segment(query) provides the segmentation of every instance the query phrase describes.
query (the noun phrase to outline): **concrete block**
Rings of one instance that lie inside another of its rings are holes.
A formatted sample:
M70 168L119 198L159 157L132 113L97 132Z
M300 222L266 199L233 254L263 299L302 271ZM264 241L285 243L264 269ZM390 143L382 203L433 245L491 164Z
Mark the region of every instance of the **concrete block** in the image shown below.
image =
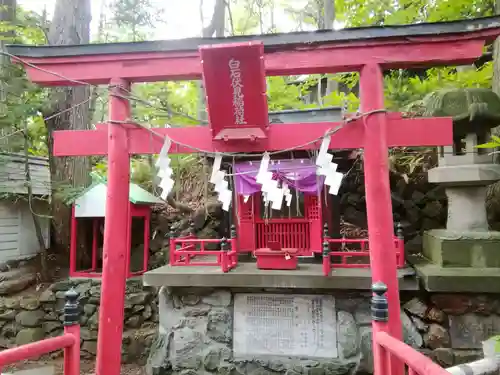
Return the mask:
M454 293L500 293L500 268L443 267L427 260L421 256L409 256L407 260L412 264L416 271L422 286L429 292Z
M460 165L436 167L428 171L428 182L457 186L464 185L462 186L473 185L487 185L500 179L500 165L494 164L473 164L469 165Z
M455 232L444 230L432 230L424 233L423 242L423 255L433 263L442 267L461 267L484 268L491 268L500 267L500 253L498 250L500 247L500 232Z

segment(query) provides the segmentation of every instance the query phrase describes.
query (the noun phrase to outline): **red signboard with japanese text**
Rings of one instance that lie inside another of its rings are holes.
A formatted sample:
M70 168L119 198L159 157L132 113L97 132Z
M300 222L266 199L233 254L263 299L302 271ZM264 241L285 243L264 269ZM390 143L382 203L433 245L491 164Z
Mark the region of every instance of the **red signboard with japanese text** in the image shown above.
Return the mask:
M264 65L264 47L262 42L247 42L242 43L202 46L200 52L202 63L203 80L205 89L206 97L207 114L214 138L219 139L249 139L254 137L261 138L265 137L265 130L269 123L266 90L266 83Z

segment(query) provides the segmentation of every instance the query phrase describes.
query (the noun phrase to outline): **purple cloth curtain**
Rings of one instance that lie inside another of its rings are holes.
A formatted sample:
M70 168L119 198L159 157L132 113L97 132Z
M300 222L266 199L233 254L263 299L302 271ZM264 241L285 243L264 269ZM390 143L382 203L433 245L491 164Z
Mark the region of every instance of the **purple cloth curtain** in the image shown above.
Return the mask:
M325 177L316 175L316 167L309 159L298 159L296 160L284 160L270 162L268 170L273 172L273 179L287 184L290 188L306 194L316 194L322 189ZM236 191L238 195L250 195L255 193L261 191L261 185L256 182L256 176L260 166L260 162L253 162L242 162L236 163L234 172L237 174L234 178Z

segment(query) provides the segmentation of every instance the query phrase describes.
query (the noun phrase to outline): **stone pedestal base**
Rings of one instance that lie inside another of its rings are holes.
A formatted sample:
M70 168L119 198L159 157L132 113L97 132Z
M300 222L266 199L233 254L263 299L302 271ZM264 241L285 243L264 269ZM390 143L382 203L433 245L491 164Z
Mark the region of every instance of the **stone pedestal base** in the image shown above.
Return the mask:
M500 293L500 268L446 267L435 264L426 259L421 256L411 255L406 259L415 269L420 282L424 289L429 292L452 293L456 297L456 293L472 293L476 296L482 293Z
M197 288L189 286L180 288L162 287L159 292L159 335L151 350L147 366L147 374L195 375L200 374L296 375L305 374L332 375L348 375L373 373L372 338L370 303L371 293L338 293L332 290L325 290L319 295L317 290L304 291L299 295L286 288L270 290L249 288L237 290L225 288ZM416 349L421 349L424 344L422 335L410 316L401 310L401 318L404 342ZM312 318L314 310L320 312Z
M468 231L432 230L424 233L423 242L423 255L434 264L443 267L491 268L500 267L500 232Z
M446 187L446 193L448 200L448 210L447 229L451 231L488 231L488 226L485 203L486 197L486 186L461 186L459 187Z

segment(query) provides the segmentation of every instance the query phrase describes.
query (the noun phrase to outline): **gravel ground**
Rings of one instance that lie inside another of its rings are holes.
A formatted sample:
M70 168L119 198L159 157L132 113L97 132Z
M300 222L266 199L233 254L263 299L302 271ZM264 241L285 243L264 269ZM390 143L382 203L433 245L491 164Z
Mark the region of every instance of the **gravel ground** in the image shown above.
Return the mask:
M63 375L63 358L57 359L43 358L41 359L21 362L11 366L6 366L1 372L14 373L15 371L32 369L49 366L53 366L55 369L54 375ZM145 367L137 365L128 364L126 365L122 365L121 375L146 375ZM81 375L94 375L95 363L96 362L88 360L81 360Z

